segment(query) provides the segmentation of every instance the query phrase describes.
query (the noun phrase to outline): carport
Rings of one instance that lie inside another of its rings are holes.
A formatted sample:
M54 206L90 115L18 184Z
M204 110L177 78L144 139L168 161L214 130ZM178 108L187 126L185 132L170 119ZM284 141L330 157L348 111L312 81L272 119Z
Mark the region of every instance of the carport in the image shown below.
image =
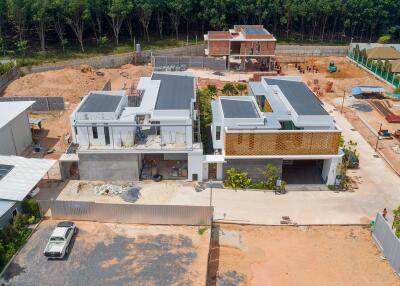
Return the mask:
M282 167L282 179L288 184L326 184L322 177L322 172L324 160L284 160Z

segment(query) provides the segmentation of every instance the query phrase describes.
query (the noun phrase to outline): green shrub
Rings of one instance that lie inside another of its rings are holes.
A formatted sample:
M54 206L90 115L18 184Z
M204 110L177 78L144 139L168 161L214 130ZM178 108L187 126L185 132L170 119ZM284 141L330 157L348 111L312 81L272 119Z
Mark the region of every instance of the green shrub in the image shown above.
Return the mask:
M246 189L250 186L251 186L252 182L251 178L248 177L248 173L234 168L231 168L227 170L227 173L228 177L224 184L228 187L235 188L233 189L237 190L237 188Z
M273 190L275 188L277 179L279 178L280 174L280 169L277 167L269 163L263 168L265 169L258 169L258 171L264 178L263 185L264 183L265 188Z
M14 66L14 63L12 62L7 62L5 63L0 63L0 75L2 75L6 73L11 70Z
M34 217L35 219L34 223L36 223L41 217L40 208L38 203L35 199L31 198L32 199L25 199L22 203L22 207L23 213L27 215L28 216L30 220L32 220L31 217Z
M396 88L395 88L393 92L393 93L397 94L400 93L400 86Z
M198 228L198 233L199 235L203 235L208 229L208 226L202 226Z
M378 43L382 44L386 44L390 42L391 38L391 35L383 35L379 37L378 42Z

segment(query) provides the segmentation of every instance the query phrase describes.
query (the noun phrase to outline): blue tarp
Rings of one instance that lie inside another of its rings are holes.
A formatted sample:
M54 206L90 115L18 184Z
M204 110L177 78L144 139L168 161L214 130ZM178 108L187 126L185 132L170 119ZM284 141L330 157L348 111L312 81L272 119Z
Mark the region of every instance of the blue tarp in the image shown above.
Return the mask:
M384 88L383 87L375 86L357 86L352 88L352 95L357 95L369 93L382 93L384 92Z

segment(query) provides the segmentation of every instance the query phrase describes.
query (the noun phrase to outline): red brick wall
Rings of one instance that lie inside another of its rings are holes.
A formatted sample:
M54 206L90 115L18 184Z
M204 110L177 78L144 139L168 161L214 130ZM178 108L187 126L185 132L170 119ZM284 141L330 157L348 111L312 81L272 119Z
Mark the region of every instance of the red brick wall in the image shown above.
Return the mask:
M256 42L242 42L240 52L241 55L274 55L275 53L275 47L276 43L274 42L258 42L254 41ZM258 43L260 46L260 51L258 51L257 46L258 48ZM253 51L252 53L252 49L253 47Z
M209 55L212 56L218 56L229 55L230 46L229 41L209 41Z

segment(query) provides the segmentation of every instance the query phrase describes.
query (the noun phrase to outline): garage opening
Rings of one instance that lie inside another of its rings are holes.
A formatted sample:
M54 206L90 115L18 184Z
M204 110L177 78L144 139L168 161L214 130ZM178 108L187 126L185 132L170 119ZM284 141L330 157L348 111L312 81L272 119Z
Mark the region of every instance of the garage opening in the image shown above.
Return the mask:
M322 177L323 160L283 160L282 176L283 180L288 184L326 184Z
M161 175L163 179L188 179L188 157L187 153L167 153L163 154L143 154L142 167L140 177L142 179L153 179L154 176Z

